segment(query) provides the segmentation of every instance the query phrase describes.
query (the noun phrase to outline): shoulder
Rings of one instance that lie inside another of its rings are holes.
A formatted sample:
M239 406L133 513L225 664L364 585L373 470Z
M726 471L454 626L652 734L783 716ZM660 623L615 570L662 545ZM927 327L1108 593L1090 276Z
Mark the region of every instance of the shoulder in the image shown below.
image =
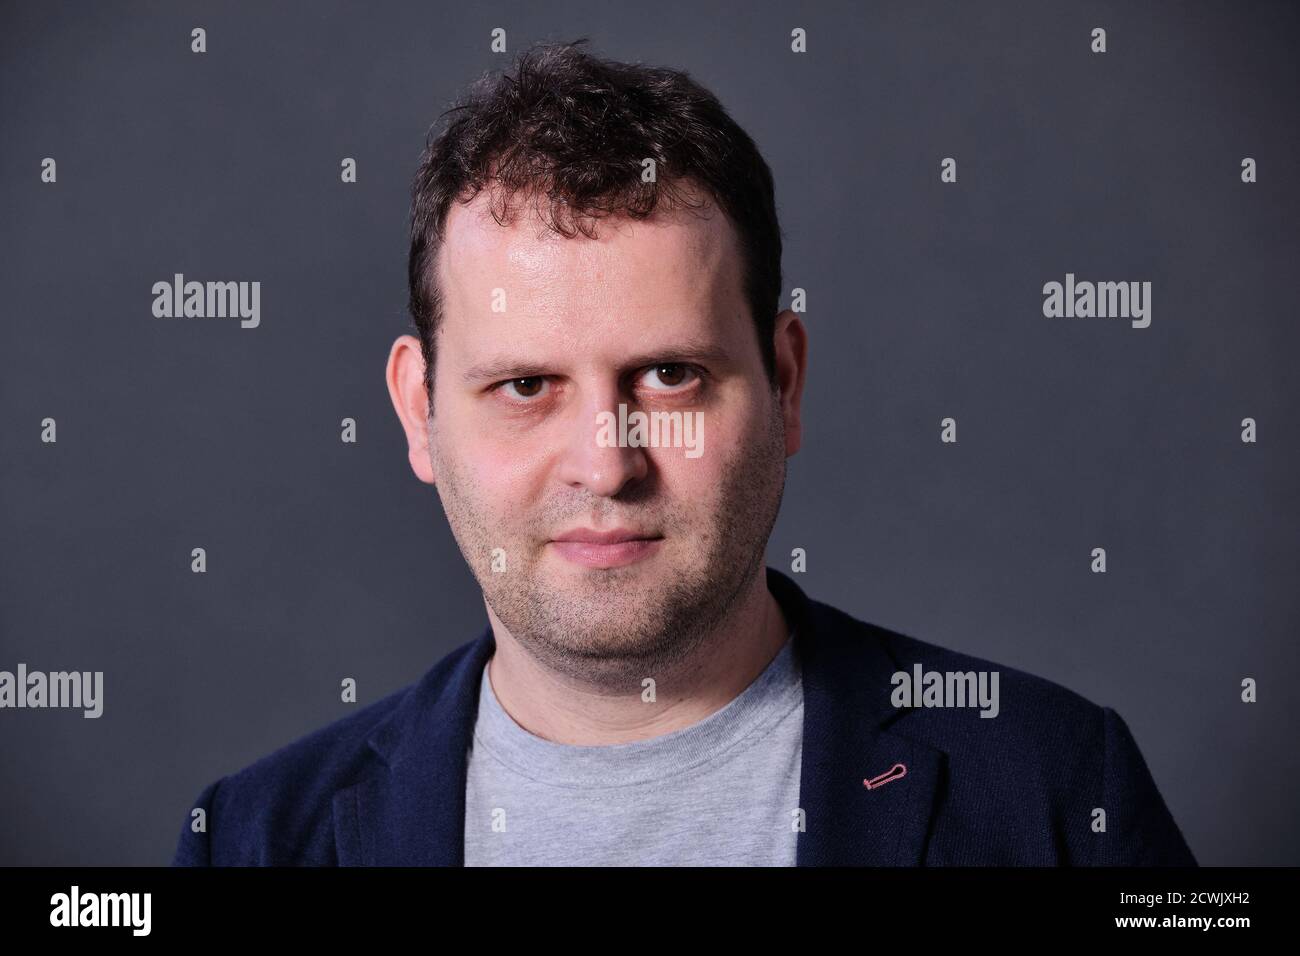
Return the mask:
M217 778L205 786L187 810L172 865L277 865L286 864L329 865L336 864L332 820L334 795L374 769L379 758L370 742L386 730L419 698L436 697L445 692L450 674L468 655L476 642L465 643L447 655L419 680L291 742L236 771ZM196 810L202 810L202 826L198 828Z
M889 732L928 746L944 755L944 791L934 828L937 863L976 858L1011 865L1049 863L1196 865L1162 797L1130 729L1118 712L1054 681L990 659L958 651L862 621L828 605L815 603L820 620L852 656L864 659L881 647L885 653L874 663L871 695L890 695L883 720Z
M898 712L895 719L917 735L944 734L947 728L977 720L981 732L1009 743L1015 739L1028 749L1057 749L1063 743L1096 738L1101 729L1105 708L1059 683L983 657L959 651L856 618L832 606L813 601L819 631L831 633L841 652L864 660L870 655L872 675L886 677L890 702Z

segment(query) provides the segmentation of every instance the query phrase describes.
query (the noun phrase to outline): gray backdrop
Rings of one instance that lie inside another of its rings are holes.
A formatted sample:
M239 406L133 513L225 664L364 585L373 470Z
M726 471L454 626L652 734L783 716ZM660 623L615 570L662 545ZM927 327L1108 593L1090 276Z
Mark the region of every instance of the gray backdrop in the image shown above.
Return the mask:
M1298 864L1297 773L1297 324L1297 6L1287 3L593 3L15 4L0 7L0 496L0 669L104 671L104 712L0 710L0 862L11 864L167 863L192 800L204 784L410 682L486 623L481 601L430 488L414 479L381 374L391 340L405 330L408 187L428 127L468 81L538 40L590 36L596 54L684 68L720 96L771 163L787 245L785 290L806 289L811 342L804 450L795 458L768 560L787 571L793 547L809 553L801 585L814 597L901 632L1045 676L1122 713L1198 859L1205 864ZM153 318L151 285L178 272L195 279L261 281L261 324ZM1082 279L1152 281L1152 321L1044 318L1042 286L1070 272ZM357 678L360 704L340 703L339 680ZM507 30L508 55L488 51L492 28ZM958 420L958 443L940 443L940 419ZM342 157L358 159L358 183L340 182ZM190 573L191 548L207 549L207 574ZM940 183L942 158L958 160L958 183ZM1108 573L1091 573L1092 548L1107 548ZM358 443L339 441L343 417L357 419ZM194 26L208 30L208 52L189 51ZM1258 703L1240 701L1242 678L1258 680ZM1242 157L1258 161L1258 183L1241 182ZM793 28L807 30L808 53L790 52ZM1242 418L1258 421L1258 442L1241 442ZM57 159L57 183L41 182L43 158ZM1090 51L1096 26L1107 29L1107 53ZM40 440L44 418L57 420L57 443Z

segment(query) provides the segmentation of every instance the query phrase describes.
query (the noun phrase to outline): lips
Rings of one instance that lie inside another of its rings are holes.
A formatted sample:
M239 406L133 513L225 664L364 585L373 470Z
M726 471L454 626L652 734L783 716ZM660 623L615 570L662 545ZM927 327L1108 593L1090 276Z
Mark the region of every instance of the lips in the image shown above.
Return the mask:
M662 536L632 529L613 529L601 532L586 527L561 533L549 542L549 546L568 562L585 567L600 569L626 566L647 558L658 550L662 542Z
M616 544L634 540L647 540L656 539L661 536L628 529L616 529L600 532L590 529L582 528L568 531L556 536L552 541L597 544Z

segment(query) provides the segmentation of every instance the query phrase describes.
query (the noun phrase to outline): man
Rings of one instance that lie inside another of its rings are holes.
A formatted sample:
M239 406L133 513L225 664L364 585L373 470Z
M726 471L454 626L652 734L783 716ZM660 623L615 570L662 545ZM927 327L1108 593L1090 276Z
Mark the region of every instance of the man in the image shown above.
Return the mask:
M456 540L483 591L489 627L438 663L421 681L207 786L181 832L176 864L551 864L931 865L1196 864L1121 717L1049 682L865 624L814 600L762 560L783 492L786 458L799 450L808 334L793 311L779 311L781 239L770 172L751 140L712 97L683 74L598 60L571 44L526 53L512 77L482 84L425 152L414 186L409 293L418 336L401 336L390 351L386 379L417 477L437 489Z

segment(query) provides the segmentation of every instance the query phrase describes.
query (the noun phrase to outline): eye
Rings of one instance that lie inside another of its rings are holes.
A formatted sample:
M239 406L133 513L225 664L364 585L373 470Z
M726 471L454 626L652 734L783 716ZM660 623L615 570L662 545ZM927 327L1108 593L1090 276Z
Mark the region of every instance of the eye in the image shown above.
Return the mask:
M497 387L506 391L508 396L519 401L527 401L542 395L547 384L546 379L541 376L526 377L508 380L502 383Z
M684 385L689 385L698 375L692 368L686 365L677 363L665 363L647 369L645 379L652 390L667 390L680 388ZM650 384L651 375L661 384Z

